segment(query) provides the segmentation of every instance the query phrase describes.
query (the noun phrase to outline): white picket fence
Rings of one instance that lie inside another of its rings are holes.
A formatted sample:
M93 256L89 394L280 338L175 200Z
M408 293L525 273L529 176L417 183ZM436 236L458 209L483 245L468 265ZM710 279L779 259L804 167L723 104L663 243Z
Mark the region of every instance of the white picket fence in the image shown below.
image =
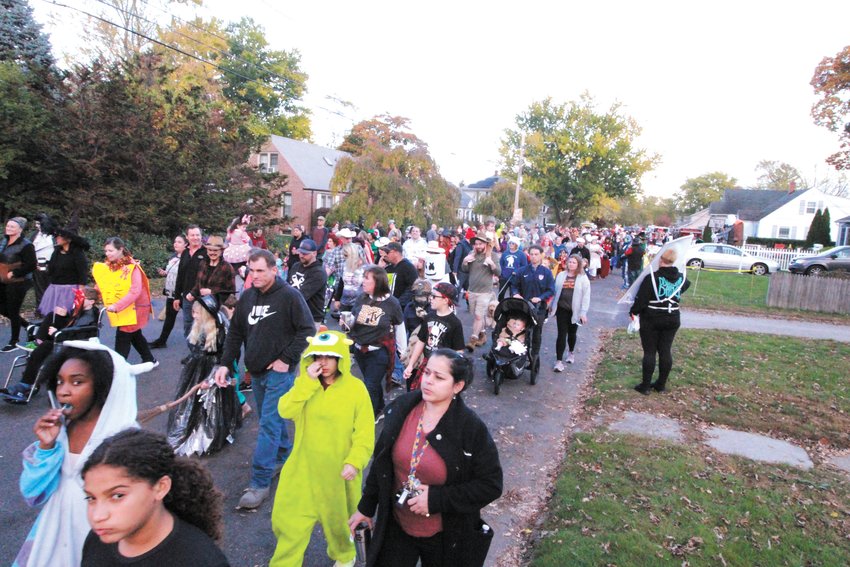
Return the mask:
M787 270L790 263L793 258L804 256L811 256L817 253L814 249L793 249L795 250L768 248L763 246L747 244L741 247L741 248L748 253L778 262L781 270Z

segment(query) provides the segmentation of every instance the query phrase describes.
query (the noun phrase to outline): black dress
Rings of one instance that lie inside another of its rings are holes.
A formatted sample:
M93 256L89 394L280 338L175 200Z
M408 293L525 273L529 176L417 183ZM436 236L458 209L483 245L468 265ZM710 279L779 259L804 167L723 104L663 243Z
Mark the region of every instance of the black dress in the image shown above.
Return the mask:
M220 388L214 384L207 390L202 389L174 408L169 415L167 431L167 439L178 455L205 455L219 450L228 442L233 442L233 434L241 421L241 410L235 387ZM227 320L220 312L217 318L218 328L216 350L212 352L204 351L202 337L199 345L189 344L190 354L183 368L174 399L179 398L195 385L209 378L218 366L226 332Z

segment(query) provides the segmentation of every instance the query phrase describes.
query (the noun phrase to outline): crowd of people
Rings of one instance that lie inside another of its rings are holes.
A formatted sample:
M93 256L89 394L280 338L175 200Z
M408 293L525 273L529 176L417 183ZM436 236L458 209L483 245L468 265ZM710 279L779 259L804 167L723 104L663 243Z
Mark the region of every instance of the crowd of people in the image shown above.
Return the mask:
M482 565L480 510L501 495L502 475L498 453L487 428L460 397L473 380L472 361L463 354L481 347L508 348L527 332L530 357L539 358L545 321L556 319L556 374L575 362L578 328L588 322L592 282L620 266L624 288L634 283L653 254L647 245L666 237L639 231L497 226L493 221L474 226L402 230L393 222L365 227L349 223L327 227L323 216L310 231L293 224L288 249L273 251L249 214L236 217L224 235L206 234L194 224L173 239L173 257L163 266L148 266L165 278L162 332L154 339L142 334L154 312L148 275L121 238L112 236L102 243L104 260L89 267L85 252L91 244L79 236L74 218L63 228L43 214L32 239L25 238L26 218L9 219L0 255L0 312L12 322L7 351L22 348L31 352L21 381L2 393L6 402L25 403L43 386L58 403L35 424L36 443L25 452L21 487L29 503L46 503L15 565L107 565L126 557L206 557L209 565L228 564L213 542L221 537L221 497L203 468L187 464L183 456L210 454L232 441L242 419L254 411L244 394L252 391L259 425L248 481L237 507L254 510L269 498L274 476L281 475L270 520L278 542L271 565L300 565L315 523L323 524L328 554L339 566L355 563L351 534L362 523L373 530L368 565ZM663 253L659 270L643 280L631 314L642 315L643 379L637 391L664 390L672 362L670 347L678 325L678 301L688 282L674 267L675 257ZM181 312L185 343L188 347L165 436L132 431L136 424L135 391L126 378L159 365L152 352L166 347ZM95 301L100 301L116 333L114 348L73 340L51 357L55 333L98 318ZM35 287L42 322L33 342L21 346L21 304L30 287ZM509 297L527 302L531 319L513 319L490 340L495 308ZM131 504L112 502L110 482L121 482L128 501L143 499L145 515ZM187 510L187 490L174 488L194 480L195 511ZM473 322L467 330L456 314L465 307ZM388 403L385 396L395 387L407 391ZM143 364L126 363L132 346ZM57 538L63 545L43 546L44 538ZM660 378L650 382L659 355Z

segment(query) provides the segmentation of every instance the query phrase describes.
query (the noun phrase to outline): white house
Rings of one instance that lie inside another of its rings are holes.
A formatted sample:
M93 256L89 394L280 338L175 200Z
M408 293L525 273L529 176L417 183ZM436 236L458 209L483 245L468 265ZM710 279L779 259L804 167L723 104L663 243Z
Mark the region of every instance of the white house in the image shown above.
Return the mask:
M758 221L756 236L760 238L772 238L805 240L817 209L823 211L828 208L830 215L830 240L836 242L839 236L839 227L838 220L850 215L850 199L829 195L817 189L810 189L795 192L795 197L769 212Z
M713 219L716 215L725 215L729 220L726 224L731 225L738 221L743 224L743 233L738 237L754 237L772 239L805 240L816 211L829 209L830 217L830 237L832 241L838 241L840 234L839 220L850 215L850 199L829 195L817 189L806 189L792 192L771 190L734 189L725 191L722 199L711 204L709 209Z

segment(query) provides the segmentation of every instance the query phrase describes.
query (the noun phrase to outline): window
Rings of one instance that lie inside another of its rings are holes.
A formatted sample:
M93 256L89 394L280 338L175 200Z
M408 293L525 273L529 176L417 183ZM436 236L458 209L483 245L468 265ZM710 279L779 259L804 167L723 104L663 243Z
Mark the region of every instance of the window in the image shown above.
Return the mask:
M278 153L259 153L259 168L261 172L266 173L274 173L278 172Z
M339 200L338 196L336 197L328 193L317 193L317 208L332 208Z
M292 194L288 192L280 194L280 214L281 218L292 218Z
M777 235L779 239L786 239L790 238L791 232L790 228L788 227L779 227Z

